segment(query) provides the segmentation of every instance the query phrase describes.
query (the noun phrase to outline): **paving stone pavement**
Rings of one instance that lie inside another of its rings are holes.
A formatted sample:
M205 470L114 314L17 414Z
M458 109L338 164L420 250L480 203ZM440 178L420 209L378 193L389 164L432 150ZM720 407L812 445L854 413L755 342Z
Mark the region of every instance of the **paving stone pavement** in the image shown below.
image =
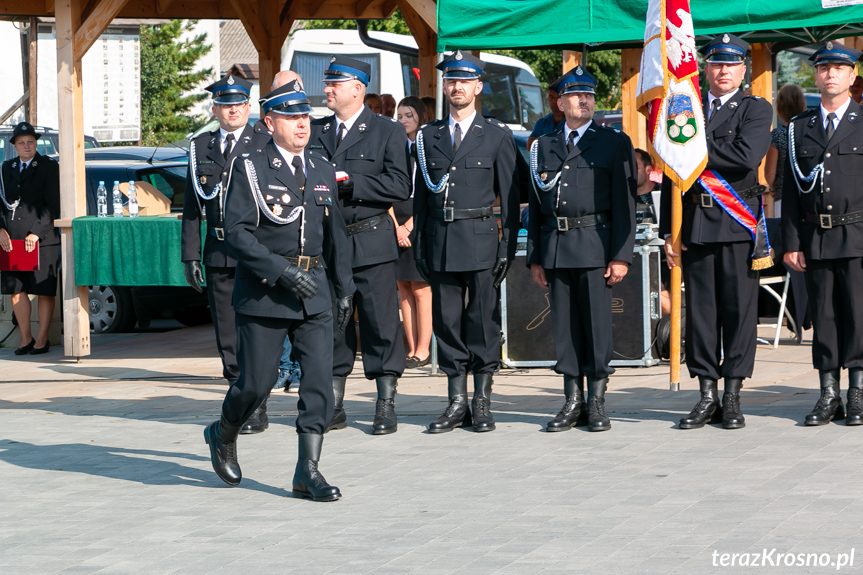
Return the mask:
M685 378L679 392L668 391L667 367L619 369L612 378L607 402L614 429L607 432L544 433L544 425L562 405L561 379L548 369L505 370L495 378L493 410L499 426L493 433L477 434L468 429L431 437L423 428L445 408L446 379L411 369L398 385L399 432L389 436L369 436L374 407L374 385L354 374L349 381L346 402L350 428L325 435L321 471L345 495L341 501L323 504L292 498L290 489L297 452L293 426L297 396L275 391L270 401L270 430L239 439L239 456L244 476L239 488L226 487L213 473L201 431L217 416L225 390L209 325L166 333L94 336L93 355L78 362L53 351L45 356L19 358L0 348L0 571L5 574L90 573L623 573L863 573L861 470L863 463L863 430L836 423L813 429L799 423L817 400L817 380L810 366L810 345L759 346L755 378L747 383L742 396L747 428L731 431L715 426L683 432L675 424L697 401L697 382ZM823 566L784 564L786 552L835 563ZM720 566L724 553L737 554L734 566ZM739 566L741 559L752 564L755 553L767 567Z

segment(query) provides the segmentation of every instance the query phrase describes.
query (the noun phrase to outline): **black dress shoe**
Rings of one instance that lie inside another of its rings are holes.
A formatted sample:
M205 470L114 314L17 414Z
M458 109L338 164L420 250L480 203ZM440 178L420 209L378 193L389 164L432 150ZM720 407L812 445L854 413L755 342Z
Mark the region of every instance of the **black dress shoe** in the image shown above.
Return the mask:
M584 426L588 425L588 419L587 406L583 399L584 380L583 376L574 377L570 376L564 376L564 381L565 403L563 407L555 417L547 423L546 432L557 432L569 430L574 426Z
M37 355L44 354L48 352L50 348L50 341L46 340L46 343L44 347L38 348L34 347L28 351L30 355ZM35 339L34 342L35 344Z
M31 338L30 343L24 346L16 348L14 352L15 355L25 355L29 353L33 348L35 344L35 338Z
M263 401L243 425L240 431L240 434L255 434L263 432L268 428L267 401L268 397L263 400Z
M863 369L859 368L851 368L848 370L849 382L849 387L847 396L846 425L851 426L863 425Z
M237 456L236 441L240 427L228 425L223 416L219 421L213 423L204 430L205 442L209 445L212 465L215 472L224 482L232 486L236 486L240 483L242 475Z
M688 415L680 420L679 425L679 429L695 429L702 428L707 423L720 423L722 420L722 412L718 397L717 382L715 379L704 376L699 376L699 382L701 398Z
M296 496L322 502L335 501L341 498L340 490L336 487L329 484L317 468L322 448L323 436L318 434L300 433L298 437L299 442L298 459L292 484L293 491Z
M423 367L429 365L431 357L430 355L424 359L420 359L416 356L414 356L415 363L414 368L418 368Z
M831 421L844 419L845 414L840 394L839 373L839 369L834 370L821 370L819 374L821 391L821 395L816 405L810 413L805 416L804 424L808 426L819 426L828 424Z
M406 369L411 369L416 367L419 361L419 359L414 356L410 356L406 357Z

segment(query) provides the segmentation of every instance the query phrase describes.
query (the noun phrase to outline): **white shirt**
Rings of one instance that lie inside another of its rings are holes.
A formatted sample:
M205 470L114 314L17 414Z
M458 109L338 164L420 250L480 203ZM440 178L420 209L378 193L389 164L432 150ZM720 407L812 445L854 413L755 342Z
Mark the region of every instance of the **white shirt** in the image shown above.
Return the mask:
M22 161L20 165L20 168L19 173L24 171L23 170L34 160L30 159L32 160L26 162Z
M476 109L474 112L467 118L461 121L457 122L454 119L451 114L449 117L449 128L451 139L451 143L455 144L454 143L454 137L455 125L459 124L462 135L462 142L463 140L474 121L476 114Z
M833 120L834 128L838 128L839 123L844 116L850 104L851 97L849 97L842 106L840 106L834 113L837 117ZM830 112L825 109L823 105L821 105L820 108L822 120L822 126L826 131L827 123L827 117Z
M355 114L343 122L336 115L336 133L338 134L339 125L344 124L345 126L344 134L345 137L355 123L360 115L364 110L366 106L364 104Z
M295 173L293 165L293 157L299 157L302 163L304 174L305 176L307 172L304 157L302 154L296 155L292 153L286 149L280 146L273 141L274 144L293 173Z
M226 131L220 127L220 149L223 154L225 149L227 134L233 134L234 140L233 144L236 145L245 127L245 125L236 130L231 132Z
M593 121L587 123L575 130L572 130L568 125L569 124L564 123L564 131L565 141L568 145L569 138L571 133L575 131L577 135L575 137L574 142L574 146L581 139Z
M417 162L412 162L413 170L411 176L411 193L410 197L413 198L414 194L414 187L416 179ZM412 147L412 151L416 154L416 141L408 139L408 143L410 143Z
M720 102L720 108L726 104L728 100L732 98L740 89L735 89L735 90L718 98L708 91L708 121L713 113L713 101L718 99Z

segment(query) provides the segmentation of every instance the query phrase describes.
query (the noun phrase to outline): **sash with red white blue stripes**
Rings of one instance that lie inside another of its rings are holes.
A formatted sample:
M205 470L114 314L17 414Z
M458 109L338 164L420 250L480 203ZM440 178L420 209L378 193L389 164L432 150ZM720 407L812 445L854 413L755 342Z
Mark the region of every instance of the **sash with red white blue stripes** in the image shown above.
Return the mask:
M759 196L760 212L757 216L726 180L721 177L717 172L710 170L705 170L698 179L698 183L708 192L714 201L751 234L754 242L754 247L752 255L752 269L758 270L768 268L773 265L772 254L772 249L769 242L764 215L763 204Z

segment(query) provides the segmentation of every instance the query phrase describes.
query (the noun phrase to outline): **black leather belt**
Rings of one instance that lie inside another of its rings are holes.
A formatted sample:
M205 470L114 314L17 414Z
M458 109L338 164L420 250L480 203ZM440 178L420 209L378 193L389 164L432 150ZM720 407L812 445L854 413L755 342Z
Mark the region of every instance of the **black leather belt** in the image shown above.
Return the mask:
M717 205L714 201L712 196L708 193L700 193L690 192L686 194L693 203L700 205L705 208L715 207ZM743 201L762 195L767 191L767 187L762 185L757 185L737 193Z
M544 224L546 229L555 229L558 231L567 231L587 227L591 227L603 224L609 221L609 212L603 212L599 213L578 217L550 217L545 219Z
M824 229L830 229L837 226L852 224L863 221L863 211L854 212L839 215L825 214L817 214L806 212L804 216L806 221L818 225Z
M493 217L493 207L481 207L483 208L462 209L448 208L431 210L431 217L448 222L459 220L484 218Z
M209 227L208 230L209 235L210 235L223 242L225 238L224 228Z
M288 262L299 267L305 271L318 267L322 260L322 256L308 256L288 257L286 258Z
M365 231L372 228L382 221L382 218L387 214L382 214L367 218L352 224L347 224L347 236L351 236L358 233Z

